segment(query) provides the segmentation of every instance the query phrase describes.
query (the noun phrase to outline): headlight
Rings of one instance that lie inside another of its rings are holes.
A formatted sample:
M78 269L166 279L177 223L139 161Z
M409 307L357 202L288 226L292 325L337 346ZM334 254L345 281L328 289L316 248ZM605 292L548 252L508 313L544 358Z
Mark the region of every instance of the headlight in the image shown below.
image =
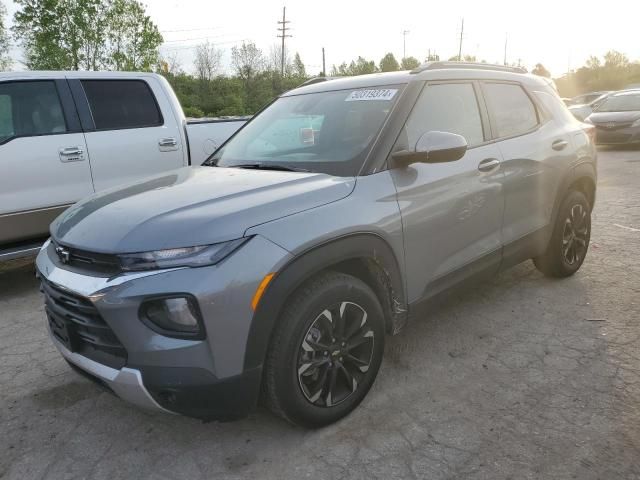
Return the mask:
M121 267L124 271L134 271L158 269L181 267L198 267L216 264L232 253L248 240L251 237L246 237L231 241L209 245L170 249L146 252L122 254L118 256Z
M583 122L588 124L592 124L593 126L593 122L589 119L591 118L588 117L584 119Z

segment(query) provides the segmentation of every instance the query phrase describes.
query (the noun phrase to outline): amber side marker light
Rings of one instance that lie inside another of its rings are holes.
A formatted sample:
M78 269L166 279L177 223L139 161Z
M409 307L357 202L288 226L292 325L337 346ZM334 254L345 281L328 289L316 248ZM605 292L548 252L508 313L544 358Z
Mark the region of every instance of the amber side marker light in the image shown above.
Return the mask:
M253 297L251 304L253 310L255 311L265 290L273 278L276 273L269 273L263 278L258 287Z

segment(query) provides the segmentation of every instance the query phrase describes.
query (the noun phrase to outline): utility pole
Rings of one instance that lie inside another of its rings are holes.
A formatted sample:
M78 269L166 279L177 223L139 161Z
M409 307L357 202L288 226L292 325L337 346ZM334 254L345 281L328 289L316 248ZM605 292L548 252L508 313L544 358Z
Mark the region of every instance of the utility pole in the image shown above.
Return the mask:
M325 57L325 49L326 48L322 47L322 76L324 77L326 76Z
M410 31L406 30L405 30L402 32L403 36L403 59L406 58L406 35L410 33Z
M504 58L503 63L506 67L507 64L507 50L508 38L508 34L505 34L504 54Z
M462 18L460 35L459 42L459 50L458 61L462 61L462 47L464 28L464 18Z
M286 7L283 7L283 12L282 21L276 22L280 25L277 30L280 32L276 37L281 38L282 42L281 51L281 74L284 78L285 62L285 38L293 36L286 33L291 29L286 25L291 22L286 20Z

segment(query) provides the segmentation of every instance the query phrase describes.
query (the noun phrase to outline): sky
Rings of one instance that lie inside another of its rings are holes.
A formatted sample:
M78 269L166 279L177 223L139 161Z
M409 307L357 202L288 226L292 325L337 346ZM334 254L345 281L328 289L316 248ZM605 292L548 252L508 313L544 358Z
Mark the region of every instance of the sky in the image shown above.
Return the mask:
M230 72L230 49L244 41L253 41L267 55L279 42L276 22L282 18L282 7L286 5L291 37L286 39L289 52L299 52L308 72L314 74L321 71L323 46L325 48L327 68L362 56L377 63L388 51L401 59L406 39L406 55L424 60L430 50L445 60L458 53L462 19L464 24L461 52L492 63L502 63L507 39L507 62L521 64L530 69L540 61L556 77L571 69L579 68L591 54L601 56L609 49L622 51L632 60L640 60L640 42L638 38L638 19L640 15L640 0L609 0L606 5L574 0L499 1L495 0L395 1L327 0L313 2L306 0L214 1L210 0L146 0L147 11L166 39L160 51L165 55L177 54L183 70L193 72L193 51L196 44L209 40L223 50L223 70ZM7 5L9 22L17 6L10 0L1 0ZM11 55L16 59L22 58L20 50L14 47Z

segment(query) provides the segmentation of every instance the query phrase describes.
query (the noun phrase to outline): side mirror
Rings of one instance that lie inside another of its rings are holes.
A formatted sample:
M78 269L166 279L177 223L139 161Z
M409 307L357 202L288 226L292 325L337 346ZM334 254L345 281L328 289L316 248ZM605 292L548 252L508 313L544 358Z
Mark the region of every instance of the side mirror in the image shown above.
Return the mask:
M442 163L456 161L463 157L468 147L466 140L463 136L449 132L432 131L424 133L419 139L413 151L403 150L393 153L392 158L396 167L405 167L414 163Z

